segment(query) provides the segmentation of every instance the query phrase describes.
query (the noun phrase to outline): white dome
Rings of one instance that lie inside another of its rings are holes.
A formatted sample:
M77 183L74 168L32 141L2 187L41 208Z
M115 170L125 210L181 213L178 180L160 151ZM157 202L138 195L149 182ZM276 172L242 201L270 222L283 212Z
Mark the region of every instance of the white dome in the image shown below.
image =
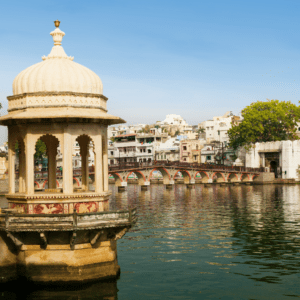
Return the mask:
M82 93L103 94L103 87L102 82L98 75L89 69L77 63L73 62L73 58L67 56L61 44L62 37L65 35L58 27L53 32L49 33L53 36L54 44L51 53L46 57L42 57L43 61L27 68L17 75L13 82L13 95L19 95L25 93L48 92L71 92Z

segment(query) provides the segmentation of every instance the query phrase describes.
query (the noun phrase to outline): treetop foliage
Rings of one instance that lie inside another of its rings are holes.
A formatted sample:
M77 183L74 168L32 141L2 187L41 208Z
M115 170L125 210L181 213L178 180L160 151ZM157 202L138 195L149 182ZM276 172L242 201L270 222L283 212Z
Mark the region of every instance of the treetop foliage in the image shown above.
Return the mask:
M242 110L242 115L243 119L240 123L232 122L232 128L227 132L230 140L230 146L236 149L243 146L246 149L250 149L253 144L257 142L262 142L286 140L294 140L299 139L296 134L297 124L300 120L300 109L297 105L293 104L289 101L269 100L265 102L258 101L251 104Z

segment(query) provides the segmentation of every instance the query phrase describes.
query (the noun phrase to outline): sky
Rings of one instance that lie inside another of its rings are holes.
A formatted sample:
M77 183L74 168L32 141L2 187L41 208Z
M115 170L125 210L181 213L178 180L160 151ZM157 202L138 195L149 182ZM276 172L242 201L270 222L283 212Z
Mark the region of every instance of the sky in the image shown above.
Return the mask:
M49 54L53 45L53 40L49 33L55 29L53 21L57 19L61 21L60 29L66 33L61 44L68 56L74 56L74 61L91 69L101 78L104 87L103 93L108 99L108 113L118 116L126 120L128 125L141 123L149 124L164 120L167 114L180 114L189 124L193 125L231 111L238 116L242 109L254 102L269 99L277 99L298 104L299 99L300 67L299 56L300 0L271 1L267 0L256 1L214 0L209 1L193 0L178 1L174 0L112 0L80 1L76 0L8 1L0 0L1 29L0 34L0 91L1 115L6 115L8 103L6 97L12 94L12 82L21 71L32 65L41 61L41 56ZM0 125L0 145L7 140L7 128Z

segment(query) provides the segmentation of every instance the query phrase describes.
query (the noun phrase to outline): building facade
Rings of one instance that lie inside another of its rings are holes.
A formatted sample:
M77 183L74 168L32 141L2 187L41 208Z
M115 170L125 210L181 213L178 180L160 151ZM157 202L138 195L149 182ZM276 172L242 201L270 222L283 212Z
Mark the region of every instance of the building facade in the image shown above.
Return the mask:
M201 150L203 146L202 145L200 141L201 140L183 140L181 141L180 142L180 162L193 163L200 163L201 161Z

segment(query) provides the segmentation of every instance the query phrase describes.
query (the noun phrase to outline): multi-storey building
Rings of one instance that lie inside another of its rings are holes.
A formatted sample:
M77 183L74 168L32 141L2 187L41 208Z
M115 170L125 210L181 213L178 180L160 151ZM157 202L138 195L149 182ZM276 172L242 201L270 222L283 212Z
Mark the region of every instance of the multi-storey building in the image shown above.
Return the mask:
M165 143L163 142L167 141L168 135L165 133L157 133L159 132L155 128L151 128L150 133L141 133L137 134L136 139L137 137L137 152L136 154L138 163L139 162L150 162L154 160L155 158L155 153L156 147L161 143Z
M179 154L180 152L179 147L180 143L178 139L174 138L171 138L166 141L167 142L162 143L156 147L155 152L155 160L158 161L163 161L161 160L173 162L179 161Z
M200 136L200 137L205 139L209 143L213 141L217 141L227 143L229 142L229 140L227 132L231 127L232 126L232 122L238 122L240 118L241 117L235 116L230 112L226 112L223 116L213 117L213 120L208 120L203 122L198 125L199 129L205 130L204 131Z
M200 141L201 140L181 140L180 143L180 162L195 163L200 163L201 159L201 148L203 147Z
M113 154L114 156L114 163L120 164L124 163L135 162L137 161L136 153L137 143L136 138L136 134L128 134L124 135L119 135L115 137Z

